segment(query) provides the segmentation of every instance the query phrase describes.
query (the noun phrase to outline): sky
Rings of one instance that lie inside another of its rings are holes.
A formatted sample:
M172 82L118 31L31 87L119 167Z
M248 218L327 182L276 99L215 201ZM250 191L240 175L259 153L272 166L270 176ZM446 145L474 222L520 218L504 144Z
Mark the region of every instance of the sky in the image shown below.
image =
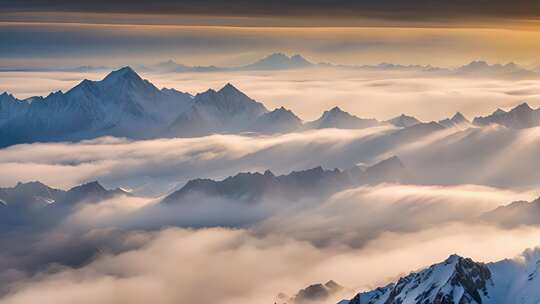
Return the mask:
M347 64L363 64L385 62L455 66L477 59L483 59L495 62L514 62L534 66L539 64L536 54L540 51L538 19L540 5L533 1L476 1L472 4L468 1L271 1L213 1L153 1L150 7L146 1L93 1L89 3L77 1L0 1L3 9L0 13L0 66L33 66L123 64L150 63L171 59L190 65L213 65L228 66L246 64L272 52L301 53L316 62L320 61Z
M532 0L517 0L511 4L503 0L483 0L472 2L463 0L445 1L414 0L410 1L390 0L375 1L371 0L365 1L343 0L334 1L328 0L296 0L256 1L236 0L224 2L217 0L205 0L201 1L193 0L182 1L162 0L152 1L151 6L144 0L128 1L124 0L116 1L106 1L100 0L89 2L85 2L62 0L25 0L13 2L3 0L2 5L8 11L31 11L35 12L55 10L54 11L114 13L175 13L193 15L239 16L294 16L298 17L313 16L337 17L341 16L352 17L377 17L382 19L413 20L434 20L442 18L450 20L468 18L529 18L538 16L540 12L540 4Z

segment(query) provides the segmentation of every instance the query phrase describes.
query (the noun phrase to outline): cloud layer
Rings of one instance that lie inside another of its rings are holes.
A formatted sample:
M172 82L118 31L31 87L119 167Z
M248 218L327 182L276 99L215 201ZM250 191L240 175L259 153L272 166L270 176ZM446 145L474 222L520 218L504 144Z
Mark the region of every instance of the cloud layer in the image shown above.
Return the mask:
M406 272L443 259L453 251L483 261L491 261L516 255L522 250L540 244L538 227L505 229L475 221L478 215L516 199L533 199L537 193L511 191L479 186L425 186L382 184L377 186L365 186L340 192L325 200L310 200L284 203L268 200L252 206L236 201L203 198L193 204L157 207L154 200L134 197L118 197L95 204L83 204L54 228L35 234L28 234L23 230L1 237L0 272L2 303L26 303L38 300L42 303L116 303L120 302L145 303L152 301L163 303L185 303L217 301L221 303L268 303L280 292L293 293L309 284L332 279L357 291L380 285ZM244 221L245 228L189 228L203 223L207 226L222 225L231 214ZM177 225L184 228L165 228Z
M418 134L397 131L388 127L359 130L346 130L328 129L271 136L237 135L216 135L198 138L179 138L136 141L113 138L103 138L75 143L42 143L14 146L0 151L0 169L8 174L0 175L0 185L11 186L20 181L38 180L55 187L67 188L84 182L98 180L111 187L123 187L135 189L138 194L160 195L179 187L191 178L223 178L240 172L272 170L275 174L285 174L295 170L303 170L320 166L331 169L336 168L348 169L357 164L372 164L397 154L405 165L410 176L408 183L442 185L473 184L520 189L531 189L539 185L539 128L512 130L501 127L473 128L464 131L452 129Z
M519 253L515 248L534 245L540 242L538 230L506 231L488 227L444 226L414 234L397 235L391 234L382 237L363 250L351 251L340 249L320 249L306 243L274 237L256 238L246 231L219 229L196 230L168 229L153 235L148 243L140 249L115 255L104 255L81 269L68 269L54 273L44 274L16 285L16 291L2 299L3 303L13 304L34 302L39 299L40 303L115 303L128 301L132 303L146 303L153 300L162 303L185 303L217 301L221 303L269 303L279 290L290 293L314 281L324 281L331 278L358 289L376 285L405 272L445 258L448 252L458 252L486 262Z

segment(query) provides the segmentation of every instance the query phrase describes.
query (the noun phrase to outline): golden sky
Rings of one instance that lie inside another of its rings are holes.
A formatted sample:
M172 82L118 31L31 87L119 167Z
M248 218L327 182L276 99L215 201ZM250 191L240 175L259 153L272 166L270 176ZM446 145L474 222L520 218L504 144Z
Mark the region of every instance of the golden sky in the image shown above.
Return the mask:
M198 4L180 8L172 6L170 13L156 9L166 7L167 1L158 1L152 14L142 13L137 5L128 6L122 11L117 6L98 1L92 7L78 7L63 1L52 1L56 6L39 6L40 1L33 1L34 5L26 9L22 6L8 5L0 15L0 67L67 65L134 65L138 63L153 63L170 59L189 65L212 65L229 66L249 63L273 52L299 53L315 62L329 62L343 64L373 64L383 62L407 64L430 64L440 66L457 66L478 59L501 63L515 62L528 66L536 66L539 62L536 55L540 52L540 23L534 15L537 5L526 1L531 13L527 16L526 11L509 11L505 14L485 13L472 6L469 10L453 5L448 8L462 15L446 14L435 10L440 7L423 7L417 12L405 9L394 15L374 4L363 15L356 4L343 3L343 8L354 7L357 11L331 10L328 16L321 16L326 1L315 1L310 7L303 1L292 1L290 13L279 15L276 6L264 10L255 4L245 11L235 12L235 7L222 7L206 0L209 14L203 15L197 13ZM397 5L394 1L387 1L389 9ZM500 1L493 1L490 6L497 7Z

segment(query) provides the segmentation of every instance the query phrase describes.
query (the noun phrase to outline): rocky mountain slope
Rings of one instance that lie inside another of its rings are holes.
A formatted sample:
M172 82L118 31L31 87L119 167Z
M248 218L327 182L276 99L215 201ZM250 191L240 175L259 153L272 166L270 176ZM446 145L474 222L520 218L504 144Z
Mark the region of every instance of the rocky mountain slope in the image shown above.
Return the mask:
M452 255L442 262L400 278L398 281L370 291L359 293L350 300L341 301L340 304L451 304L503 304L510 303L531 304L540 302L540 291L537 287L540 282L538 275L540 264L540 249L526 251L518 257L487 264L476 262L469 258L465 258L457 255Z

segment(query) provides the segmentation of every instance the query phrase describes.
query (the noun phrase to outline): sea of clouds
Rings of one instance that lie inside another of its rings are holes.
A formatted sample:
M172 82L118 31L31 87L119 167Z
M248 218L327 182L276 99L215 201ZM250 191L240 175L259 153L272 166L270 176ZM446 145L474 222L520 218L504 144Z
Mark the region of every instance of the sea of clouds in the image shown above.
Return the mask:
M517 200L532 200L539 196L540 164L540 128L514 130L498 127L451 129L412 136L396 136L396 128L386 126L359 130L324 129L273 135L243 134L133 141L128 139L107 137L79 142L40 143L17 145L0 150L0 187L10 187L19 182L38 180L48 185L64 189L96 179L108 187L130 188L135 196L119 196L93 204L81 204L54 226L44 230L20 229L0 234L0 303L209 303L272 303L279 291L291 295L310 284L332 279L356 292L382 285L408 272L442 260L453 252L487 262L515 256L525 249L540 246L540 230L536 225L503 227L482 220L482 214ZM404 112L429 120L450 116L457 110L470 114L490 112L497 106L508 107L525 98L535 104L540 87L536 81L394 77L389 79L351 73L301 75L295 70L277 77L276 72L245 74L183 74L148 77L160 85L195 92L232 81L251 96L266 103L269 107L286 105L306 118L314 118L323 110L338 104L357 115L385 118ZM201 196L190 204L165 205L158 203L162 197L194 178L223 178L240 172L272 170L276 175L317 167L348 169L355 165L370 165L395 155L400 158L408 174L407 182L360 186L338 191L329 197L303 199L292 202L269 197L252 204L216 197ZM31 89L19 85L21 73L3 73L1 84L21 95L32 95L55 88L68 88L80 79L71 74L32 74L47 79Z

